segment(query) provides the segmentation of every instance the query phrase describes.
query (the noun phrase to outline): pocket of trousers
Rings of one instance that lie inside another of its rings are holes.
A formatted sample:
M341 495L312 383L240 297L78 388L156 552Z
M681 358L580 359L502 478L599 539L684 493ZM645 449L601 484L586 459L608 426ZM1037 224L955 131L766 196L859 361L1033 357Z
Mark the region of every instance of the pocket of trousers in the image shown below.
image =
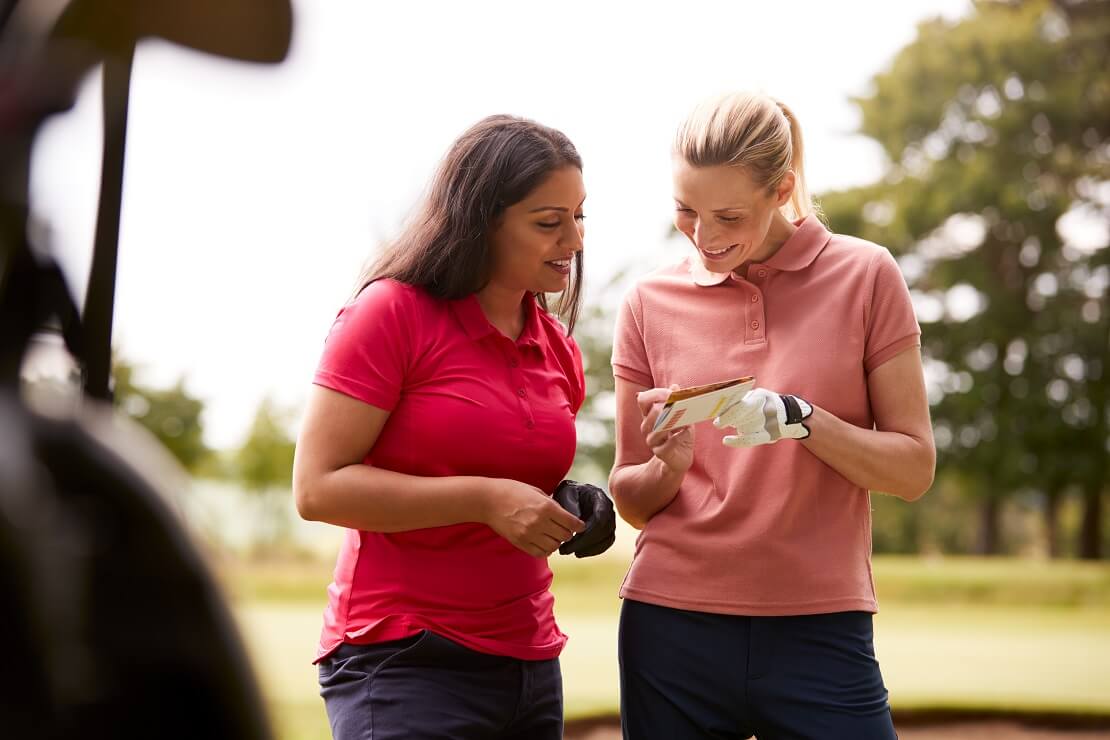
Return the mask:
M350 682L364 680L372 675L380 668L403 654L412 650L428 636L428 631L424 630L410 637L386 642L361 645L344 643L330 656L318 664L319 682L322 694L326 689Z

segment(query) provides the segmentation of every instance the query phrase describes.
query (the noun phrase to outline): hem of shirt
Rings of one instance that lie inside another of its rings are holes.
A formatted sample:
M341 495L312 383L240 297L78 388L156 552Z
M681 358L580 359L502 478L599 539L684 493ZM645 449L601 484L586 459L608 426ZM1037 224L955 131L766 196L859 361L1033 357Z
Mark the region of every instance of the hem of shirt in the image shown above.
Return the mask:
M358 381L333 373L325 371L318 371L313 378L313 384L321 386L376 407L386 411L392 411L398 399L380 393Z
M540 661L559 658L568 640L567 636L560 631L558 639L545 645L537 646L522 646L491 641L476 642L466 636L450 630L445 630L437 626L409 623L402 632L384 639L340 639L328 644L322 642L318 644L316 655L311 663L316 664L328 657L343 644L367 645L411 637L425 630L436 634L476 652L530 661Z
M651 376L624 365L612 364L612 369L614 376L649 388L653 386L653 381Z
M903 337L887 345L883 348L877 351L870 357L864 359L864 366L865 372L869 374L888 360L907 349L920 346L920 334L915 333Z
M671 608L720 614L743 616L799 616L849 611L878 612L878 604L874 598L860 597L842 597L824 600L803 602L769 602L751 603L697 599L684 599L636 588L624 586L619 590L620 597Z

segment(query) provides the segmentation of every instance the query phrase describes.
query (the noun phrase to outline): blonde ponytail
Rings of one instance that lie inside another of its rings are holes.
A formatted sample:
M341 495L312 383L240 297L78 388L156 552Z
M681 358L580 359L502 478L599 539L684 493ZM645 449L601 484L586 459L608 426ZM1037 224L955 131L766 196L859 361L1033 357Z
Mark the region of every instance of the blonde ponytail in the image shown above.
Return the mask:
M805 181L802 132L796 117L788 106L765 95L750 93L729 93L707 101L696 107L679 129L674 140L674 152L696 167L725 165L743 167L757 183L771 190L777 187L788 171L794 171L795 185L790 200L780 208L788 219L795 220L816 213L817 209L811 198Z

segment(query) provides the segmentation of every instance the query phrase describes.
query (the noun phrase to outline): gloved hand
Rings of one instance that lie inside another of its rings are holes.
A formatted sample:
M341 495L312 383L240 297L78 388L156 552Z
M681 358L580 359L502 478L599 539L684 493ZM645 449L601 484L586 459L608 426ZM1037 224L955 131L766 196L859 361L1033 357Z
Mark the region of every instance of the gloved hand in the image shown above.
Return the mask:
M564 555L573 553L579 558L597 555L608 549L615 541L615 512L612 502L604 491L593 485L564 480L556 489L553 495L554 500L567 511L581 519L585 524L585 529L560 545L559 552Z
M812 414L812 405L797 396L781 394L762 388L757 388L748 392L742 400L731 406L713 421L716 428L734 427L737 434L724 437L722 444L734 447L751 447L775 442L784 438L803 439L809 436L810 431L802 422Z

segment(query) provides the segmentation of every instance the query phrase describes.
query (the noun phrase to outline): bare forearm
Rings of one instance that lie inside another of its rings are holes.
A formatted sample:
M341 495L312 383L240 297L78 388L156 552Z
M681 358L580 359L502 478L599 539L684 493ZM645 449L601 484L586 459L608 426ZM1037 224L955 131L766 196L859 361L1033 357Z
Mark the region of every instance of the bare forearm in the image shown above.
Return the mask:
M812 434L801 442L811 452L850 481L864 488L894 495L905 500L913 500L921 496L932 484L935 467L935 450L931 440L917 438L903 433L861 428L849 423L822 409L814 407L813 415L805 421Z
M303 518L351 528L380 532L397 532L469 522L484 521L487 494L494 483L493 479L467 476L429 477L407 475L363 464L352 464L331 472L316 475L306 480L295 481L295 494L298 511Z
M618 512L624 520L638 529L642 529L649 519L673 500L685 475L684 471L675 471L669 467L659 458L654 456L646 462L636 465L627 465L616 468L610 476L609 485Z

